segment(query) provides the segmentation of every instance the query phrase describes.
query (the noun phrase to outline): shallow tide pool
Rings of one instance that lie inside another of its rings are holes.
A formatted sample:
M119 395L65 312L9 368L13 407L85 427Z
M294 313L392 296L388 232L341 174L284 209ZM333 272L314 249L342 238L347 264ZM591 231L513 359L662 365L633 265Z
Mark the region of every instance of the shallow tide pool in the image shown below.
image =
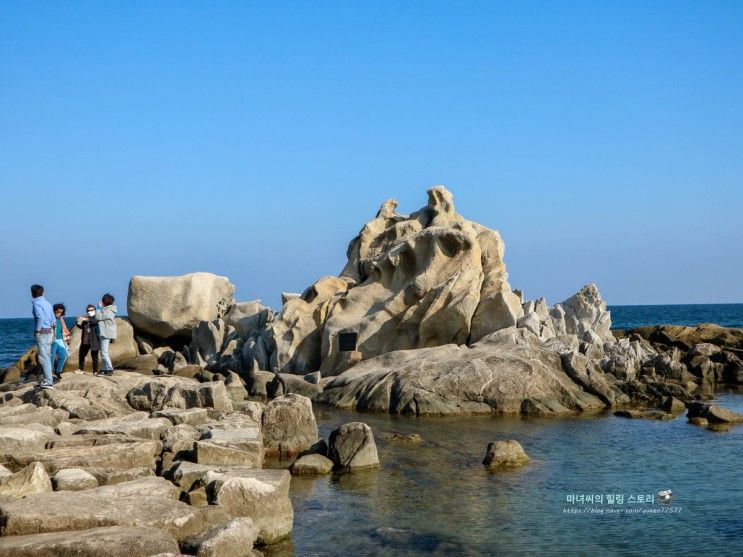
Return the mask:
M640 555L743 554L743 424L721 434L688 424L684 415L670 422L622 419L612 415L554 419L533 419L478 417L454 418L422 418L346 412L315 406L321 437L327 439L331 430L348 421L364 421L374 429L381 464L377 470L312 478L292 477L291 495L295 511L293 538L263 551L268 556L301 555L566 555ZM525 468L491 473L480 464L490 440L516 438L532 459ZM719 394L717 403L743 413L743 395ZM423 441L416 445L390 441L391 432L418 433ZM660 504L657 492L672 489L672 503ZM595 496L593 504L585 501L588 494ZM570 497L584 495L583 504Z

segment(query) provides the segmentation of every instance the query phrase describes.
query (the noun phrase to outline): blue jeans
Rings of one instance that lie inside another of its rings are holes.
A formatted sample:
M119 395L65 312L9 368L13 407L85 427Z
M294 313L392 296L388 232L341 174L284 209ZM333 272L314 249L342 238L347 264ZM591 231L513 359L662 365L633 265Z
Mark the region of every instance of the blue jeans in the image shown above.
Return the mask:
M43 369L44 375L44 383L51 384L53 383L52 369L52 360L51 351L54 338L53 333L37 334L36 337L36 343L38 351L38 360Z
M102 371L113 371L113 366L109 354L109 345L111 339L102 337L100 339L100 354L103 362Z
M52 345L51 354L51 361L53 365L57 354L59 354L59 358L54 368L57 373L61 373L64 368L68 355L68 350L64 340L60 339L56 339Z

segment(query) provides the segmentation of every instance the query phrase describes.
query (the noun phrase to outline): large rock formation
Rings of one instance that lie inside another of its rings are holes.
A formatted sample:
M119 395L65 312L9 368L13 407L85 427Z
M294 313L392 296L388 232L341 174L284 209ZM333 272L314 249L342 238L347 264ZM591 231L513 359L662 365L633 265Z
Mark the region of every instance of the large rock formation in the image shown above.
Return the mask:
M510 290L503 260L504 245L498 233L461 217L454 208L452 195L441 185L430 189L428 205L409 216L398 215L394 199L384 202L375 219L366 224L348 248L348 262L339 277L325 277L310 287L298 298L289 299L270 327L271 333L271 368L276 371L306 372L320 369L324 375L335 375L358 361L396 350L468 343L473 329L477 339L502 327L513 325L523 312L511 312L510 307L518 298Z
M320 401L342 408L422 415L444 415L466 413L479 413L539 415L567 414L606 406L606 402L574 381L564 372L560 355L542 344L533 333L512 327L492 334L470 347L451 345L408 351L395 351L360 363L329 382L319 397ZM614 391L604 380L601 385L608 391Z
M189 335L192 328L202 321L211 321L224 315L233 303L235 287L227 278L208 273L199 272L173 277L134 276L130 279L127 308L129 318L137 330L162 338L167 338L178 335Z

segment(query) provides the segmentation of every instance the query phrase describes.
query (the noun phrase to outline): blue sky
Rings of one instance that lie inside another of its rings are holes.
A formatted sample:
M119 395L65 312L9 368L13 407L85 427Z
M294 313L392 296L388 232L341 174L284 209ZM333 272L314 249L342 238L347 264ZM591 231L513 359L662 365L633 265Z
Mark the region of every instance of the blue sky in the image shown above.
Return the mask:
M65 301L73 314L108 290L124 305L128 280L132 274L178 274L202 269L231 277L240 300L259 298L276 308L281 291L299 291L321 276L340 272L347 244L387 197L397 198L404 213L425 205L427 187L440 183L448 186L462 215L501 231L512 285L554 303L595 281L610 304L743 302L743 2L269 2L0 2L0 18L0 317L25 316L30 313L29 284L44 283L52 301Z

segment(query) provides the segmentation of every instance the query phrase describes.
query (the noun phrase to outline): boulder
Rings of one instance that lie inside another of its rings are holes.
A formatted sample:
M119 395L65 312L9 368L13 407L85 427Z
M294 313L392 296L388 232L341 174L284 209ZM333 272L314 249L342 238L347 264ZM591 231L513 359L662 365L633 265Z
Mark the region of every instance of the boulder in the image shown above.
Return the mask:
M328 456L336 469L351 471L367 468L378 467L379 460L372 430L367 424L360 422L352 422L343 425L339 428L331 432L328 445Z
M517 467L526 464L529 460L529 458L518 441L514 440L502 440L489 443L483 464L489 468L506 467Z
M225 524L208 531L195 538L187 540L183 545L183 550L198 557L245 557L250 555L252 547L257 539L259 530L250 518L244 517L238 517Z
M49 476L41 463L37 462L33 462L21 470L0 480L0 500L6 500L19 499L40 493L48 492L52 491L52 485Z
M279 456L283 458L300 453L313 445L318 439L318 429L310 399L304 396L295 394L288 394L277 398L268 403L262 415L263 438L267 456Z
M253 470L248 473L210 472L204 478L209 496L210 504L217 505L234 517L249 517L258 528L257 543L272 544L286 537L291 533L293 525L293 510L289 496L290 473L285 470Z
M99 485L96 477L84 470L79 468L68 468L57 471L52 478L52 483L56 491L64 490L69 491L78 491L95 488Z
M697 401L692 401L688 408L687 416L689 419L699 417L707 419L709 423L732 423L743 422L743 415L713 404Z
M302 456L294 462L290 468L290 472L294 475L318 475L330 473L334 466L333 461L320 454L307 454Z
M175 336L189 336L193 327L201 321L212 321L221 317L226 313L233 302L235 288L227 278L207 273L198 272L179 276L162 277L148 276L133 276L129 284L127 314L133 325L139 330L150 334L158 338L166 339Z
M82 530L55 532L6 537L0 541L0 557L36 557L41 555L61 557L146 557L159 553L180 554L177 540L165 531L145 526L133 527L109 526Z
M251 428L229 429L213 429L209 431L195 444L196 462L200 464L237 465L253 468L260 468L263 463L264 448L263 437L258 427Z
M611 318L605 302L601 297L599 290L595 284L590 284L585 286L577 293L563 302L554 306L550 311L553 329L556 335L574 335L593 344L614 343L615 339L610 330L611 326Z
M159 379L141 383L127 392L126 399L134 409L155 412L168 408L180 409L201 408L210 408L221 411L229 412L233 410L232 401L223 382L219 381L203 383L197 383L192 380L182 379L172 383L164 383Z

